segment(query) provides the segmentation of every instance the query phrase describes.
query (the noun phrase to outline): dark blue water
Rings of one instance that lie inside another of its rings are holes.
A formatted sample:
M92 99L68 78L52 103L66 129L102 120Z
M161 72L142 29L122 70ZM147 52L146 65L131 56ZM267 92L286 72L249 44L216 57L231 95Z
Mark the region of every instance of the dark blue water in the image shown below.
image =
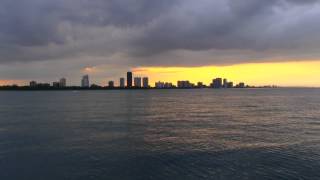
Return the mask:
M154 90L120 91L84 91L74 92L70 91L30 92L0 92L0 180L94 180L117 179L126 180L163 179L167 180L228 179L291 179L320 179L320 89L253 89L215 90L206 89L202 90Z

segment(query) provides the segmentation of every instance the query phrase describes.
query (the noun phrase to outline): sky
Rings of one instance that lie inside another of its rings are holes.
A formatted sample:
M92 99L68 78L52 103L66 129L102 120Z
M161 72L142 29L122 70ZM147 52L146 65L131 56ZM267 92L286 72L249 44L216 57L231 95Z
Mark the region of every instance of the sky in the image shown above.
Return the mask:
M66 77L69 85L79 85L82 74L89 74L92 83L104 85L110 80L118 81L119 77L125 76L126 71L133 70L138 76L149 76L152 83L159 80L176 82L179 78L188 79L194 82L201 81L208 83L215 77L225 77L236 82L244 81L253 85L310 86L320 86L320 25L319 21L320 13L320 1L316 0L196 0L163 0L159 1L143 0L0 0L0 85L9 84L26 84L31 80L47 82L55 81L62 77Z

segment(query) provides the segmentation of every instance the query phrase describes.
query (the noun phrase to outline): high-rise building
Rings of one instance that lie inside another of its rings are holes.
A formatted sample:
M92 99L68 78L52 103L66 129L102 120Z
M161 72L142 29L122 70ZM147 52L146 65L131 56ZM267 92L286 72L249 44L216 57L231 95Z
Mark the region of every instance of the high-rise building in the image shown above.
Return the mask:
M108 84L109 89L110 88L114 88L114 81L109 81Z
M228 88L228 83L227 79L223 79L223 88Z
M144 77L143 80L143 88L148 88L149 86L149 78L148 77Z
M132 87L132 79L133 75L132 72L127 72L127 87L130 88Z
M66 87L66 78L61 78L59 81L59 87Z
M141 86L141 77L135 77L134 80L134 87L140 88Z
M120 78L120 88L125 88L125 78Z
M222 88L222 78L217 78L213 80L212 84L213 88Z
M88 75L84 75L82 78L81 83L81 87L88 88L90 85L89 80L89 76Z

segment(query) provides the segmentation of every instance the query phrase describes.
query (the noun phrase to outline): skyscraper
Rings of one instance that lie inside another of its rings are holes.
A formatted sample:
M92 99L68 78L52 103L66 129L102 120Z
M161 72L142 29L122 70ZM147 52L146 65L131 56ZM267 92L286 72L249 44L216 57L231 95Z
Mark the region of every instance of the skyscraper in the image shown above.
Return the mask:
M81 83L81 87L88 88L90 85L89 80L89 76L88 75L84 75L82 78Z
M109 89L110 88L114 88L114 81L109 81L108 84Z
M222 88L222 78L217 78L215 79L214 79L212 83L214 89L215 88Z
M134 87L141 88L141 77L135 77L134 80Z
M149 81L148 77L144 77L143 80L143 88L148 88L149 86Z
M120 78L120 88L125 88L125 78Z
M61 78L59 81L59 87L66 87L66 78Z
M127 72L127 87L130 88L132 87L132 76L133 76L132 72Z
M227 79L223 79L223 88L228 88L228 83Z

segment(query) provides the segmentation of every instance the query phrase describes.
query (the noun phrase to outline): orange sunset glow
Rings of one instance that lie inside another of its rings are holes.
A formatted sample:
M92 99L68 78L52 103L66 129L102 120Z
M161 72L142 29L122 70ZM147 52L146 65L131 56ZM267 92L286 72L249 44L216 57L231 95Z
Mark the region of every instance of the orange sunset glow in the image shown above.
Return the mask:
M26 82L22 80L4 80L0 79L0 86L9 85L14 85L12 84L19 85L24 85Z

